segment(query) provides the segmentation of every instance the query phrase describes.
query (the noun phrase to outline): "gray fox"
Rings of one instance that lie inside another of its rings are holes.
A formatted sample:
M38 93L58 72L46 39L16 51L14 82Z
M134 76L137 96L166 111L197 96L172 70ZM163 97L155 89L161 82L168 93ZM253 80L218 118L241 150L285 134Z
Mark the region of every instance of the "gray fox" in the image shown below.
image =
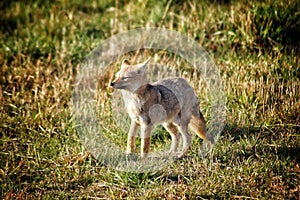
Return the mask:
M162 124L167 131L171 134L172 144L171 142L170 154L174 155L178 155L178 157L183 157L190 147L191 141L191 136L188 131L188 127L204 140L210 140L207 136L205 121L203 116L200 110L198 100L192 88L185 79L177 77L172 77L163 79L154 83L148 83L146 73L146 67L150 59L150 58L144 62L132 66L127 59L122 62L121 69L116 74L116 79L110 84L113 88L121 90L126 109L131 119L130 129L128 133L126 153L129 154L135 150L135 137L137 134L140 127L141 129L141 157L145 158L149 152L151 131L154 124ZM182 135L182 150L178 152L180 137Z

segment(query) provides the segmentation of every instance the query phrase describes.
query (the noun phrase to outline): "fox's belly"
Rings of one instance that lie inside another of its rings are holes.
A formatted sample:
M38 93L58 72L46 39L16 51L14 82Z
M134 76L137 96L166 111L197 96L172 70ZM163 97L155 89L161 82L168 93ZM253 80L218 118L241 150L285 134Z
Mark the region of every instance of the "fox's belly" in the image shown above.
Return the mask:
M150 106L148 110L144 110L137 108L132 108L127 110L128 113L131 119L132 120L139 124L139 125L144 126L151 124L153 125L160 124L173 121L177 117L179 112L180 112L180 107L178 103L174 108L168 107L172 110L166 110L169 109L160 104L152 104L154 105Z

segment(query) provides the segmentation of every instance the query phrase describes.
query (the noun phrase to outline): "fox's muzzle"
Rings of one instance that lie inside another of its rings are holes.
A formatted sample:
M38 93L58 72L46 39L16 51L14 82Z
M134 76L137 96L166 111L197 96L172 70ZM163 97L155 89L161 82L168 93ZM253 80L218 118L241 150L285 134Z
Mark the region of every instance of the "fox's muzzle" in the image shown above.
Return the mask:
M116 82L111 82L110 86L114 88L115 89L123 89L126 87L119 84L115 81Z

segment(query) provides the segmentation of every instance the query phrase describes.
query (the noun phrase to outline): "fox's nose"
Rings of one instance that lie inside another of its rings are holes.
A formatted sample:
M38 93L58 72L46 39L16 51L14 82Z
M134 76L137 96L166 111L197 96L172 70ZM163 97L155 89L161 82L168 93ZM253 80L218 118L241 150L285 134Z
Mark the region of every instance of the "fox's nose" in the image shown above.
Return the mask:
M115 83L116 82L111 82L110 86L113 87L114 87Z

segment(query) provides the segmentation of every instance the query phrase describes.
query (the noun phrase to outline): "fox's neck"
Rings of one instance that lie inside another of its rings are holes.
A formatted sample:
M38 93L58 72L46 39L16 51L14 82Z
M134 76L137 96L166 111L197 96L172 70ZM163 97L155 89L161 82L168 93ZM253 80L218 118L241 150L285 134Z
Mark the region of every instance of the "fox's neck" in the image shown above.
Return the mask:
M143 90L143 87L144 89L146 85L150 85L147 83L149 82L145 80L142 84L134 88L132 88L130 92L134 94L141 90Z
M145 94L150 90L151 86L151 85L147 83L143 85L133 92L134 94L138 96L142 95L143 96L147 96Z
M147 83L143 85L138 88L134 91L133 92L126 90L122 90L122 92L124 100L127 99L127 100L132 99L143 99L147 98L149 90L150 91L152 87L153 86Z

